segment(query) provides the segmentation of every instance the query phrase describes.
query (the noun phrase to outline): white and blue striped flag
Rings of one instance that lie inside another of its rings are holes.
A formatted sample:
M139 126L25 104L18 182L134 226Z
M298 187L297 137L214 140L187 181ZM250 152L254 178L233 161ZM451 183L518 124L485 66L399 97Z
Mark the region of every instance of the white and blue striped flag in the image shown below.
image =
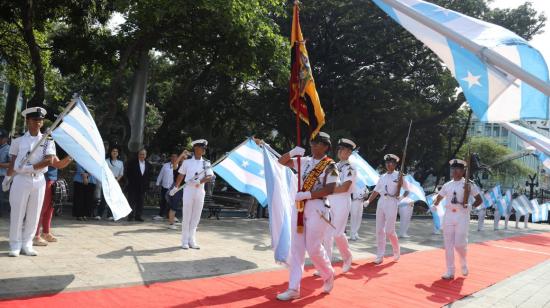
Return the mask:
M485 192L485 193L480 196L482 196L483 204L483 208L487 209L488 208L492 207L494 203L493 204L493 199L491 193L489 192Z
M228 156L214 167L213 171L224 179L227 183L240 192L249 194L256 198L259 203L264 207L267 205L267 197L266 184L264 172L264 161L262 149L250 138L230 152Z
M427 197L427 203L430 209L431 215L432 213L433 222L436 230L441 230L442 226L443 219L445 212L446 200L444 197L436 208L433 205L438 194L435 193L428 196Z
M297 190L297 177L289 168L279 164L274 156L269 149L269 145L263 145L263 154L267 195L267 201L269 213L269 221L272 243L272 247L274 251L274 258L277 263L288 264L288 259L290 251L291 241L292 208L295 206L295 197Z
M375 186L379 180L380 176L376 170L365 160L359 155L357 151L354 151L352 155L349 158L349 163L357 169L357 176L356 185L360 191L366 187Z
M548 119L548 97L539 91L518 79L505 74L500 70L492 66L475 54L462 47L456 42L416 21L383 0L373 0L381 9L428 47L440 58L461 86L469 104L477 117L483 121L496 122L503 122L524 119ZM530 46L528 42L514 33L502 27L476 19L425 1L415 0L399 0L399 2L443 27L450 29L473 42L500 54L516 64L526 71L545 81L549 80L547 64L539 51Z
M531 211L530 209L531 205L530 201L528 199L525 195L520 195L512 201L512 205L515 210L516 214L520 216L524 216L528 215Z
M547 221L548 219L548 211L547 204L539 204L537 199L530 200L533 207L532 218L532 222L536 222Z
M502 197L502 194L500 184L498 184L490 190L489 193L491 197L493 204L497 205Z
M532 146L539 152L545 155L546 157L543 156L541 161L544 163L550 154L550 138L547 137L533 130L516 124L510 123L502 123L502 125L522 140L528 144ZM541 157L538 158L541 159Z
M508 189L505 194L499 200L496 204L500 216L505 217L510 210L512 197L512 191Z
M78 98L75 107L63 118L63 122L52 132L53 139L79 164L101 182L103 194L106 202L112 211L114 219L117 220L126 216L132 211L126 199L118 182L105 161L105 150L102 138L92 117L87 108L80 98Z
M548 173L550 173L550 158L549 156L544 154L544 153L537 150L535 153L535 154L543 166L544 170Z
M422 201L427 202L424 190L418 181L415 180L412 175L409 174L404 176L403 180L407 183L409 193L407 197L402 199L399 203L399 206L408 206L409 203L418 201ZM405 190L402 187L401 194L403 194Z

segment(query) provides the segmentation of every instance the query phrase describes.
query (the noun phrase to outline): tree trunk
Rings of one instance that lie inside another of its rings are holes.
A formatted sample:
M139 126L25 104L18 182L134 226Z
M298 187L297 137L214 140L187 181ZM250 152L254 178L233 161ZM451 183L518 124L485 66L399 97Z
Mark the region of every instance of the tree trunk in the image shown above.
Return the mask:
M19 88L13 84L9 84L8 94L7 97L5 109L3 128L7 130L12 136L15 132L15 130L17 115L17 103L19 95Z
M23 36L29 51L33 70L34 82L34 94L27 105L31 106L39 106L43 105L45 96L45 90L44 69L42 65L42 60L40 50L35 38L33 26L33 0L26 0L22 6L21 15L21 19L23 24L22 31Z

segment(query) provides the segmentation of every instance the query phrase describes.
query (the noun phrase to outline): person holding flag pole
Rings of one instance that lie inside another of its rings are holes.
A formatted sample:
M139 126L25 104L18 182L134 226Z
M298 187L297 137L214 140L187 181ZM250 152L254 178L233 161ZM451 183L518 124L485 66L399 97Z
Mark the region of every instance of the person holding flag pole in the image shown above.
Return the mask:
M11 187L9 199L11 208L9 239L10 249L8 255L16 258L21 252L29 256L36 256L37 252L33 248L33 237L38 224L44 197L46 185L44 174L50 166L54 164L56 153L54 141L49 138L52 131L61 121L64 116L74 106L75 102L73 99L44 135L40 131L47 111L41 107L31 107L22 111L22 115L27 119L28 132L13 141L10 150L11 159L7 175L2 184L2 188L5 192Z
M295 148L279 158L279 163L297 170L298 176L298 192L296 196L296 209L292 218L291 237L291 254L289 258L290 275L288 289L284 292L277 295L277 300L288 301L300 297L300 283L303 271L306 251L324 281L323 292L330 293L333 287L334 277L334 270L322 245L323 238L328 227L332 226L327 216L329 209L325 202L324 198L332 193L338 180L338 172L334 161L326 156L331 144L329 135L319 131L325 122L325 116L316 90L305 44L300 25L298 1L294 1L294 5L291 32L291 47L290 108L296 115L296 122L297 140ZM309 126L312 156L302 158L305 152L301 145L300 119ZM302 162L306 167L302 171Z

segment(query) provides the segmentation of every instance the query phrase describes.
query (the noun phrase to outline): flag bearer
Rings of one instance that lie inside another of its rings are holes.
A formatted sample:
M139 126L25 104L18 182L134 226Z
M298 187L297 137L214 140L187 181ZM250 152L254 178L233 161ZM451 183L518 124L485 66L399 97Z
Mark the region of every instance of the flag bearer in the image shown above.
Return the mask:
M182 233L181 244L183 249L201 249L197 243L196 238L196 230L199 223L204 203L205 191L204 184L212 179L213 173L210 162L203 158L208 143L207 140L201 139L192 142L193 152L193 157L188 159L184 160L178 171L179 173L174 186L170 192L171 197L175 194L184 179L182 218Z
M368 196L369 191L366 186L361 189L357 187L354 188L354 192L352 194L351 208L350 215L350 241L356 241L360 239L358 232L362 222L363 210L363 204Z
M32 240L38 224L44 197L46 185L44 174L53 163L56 154L54 141L50 139L42 140L42 134L40 130L43 126L46 109L39 107L32 107L23 110L22 114L26 119L28 132L13 141L10 148L11 161L8 171L8 175L13 177L9 198L11 208L10 217L9 243L10 245L9 256L16 257L21 253L31 256L36 256L37 252L32 248ZM22 164L33 148L38 142L41 142L38 148L30 157L26 163Z
M348 160L356 146L354 142L348 139L343 138L338 141L338 154L339 161L337 165L339 176L339 184L334 188L334 193L328 196L328 200L331 208L331 222L335 228L329 228L325 235L323 246L326 249L329 260L332 260L332 250L334 242L338 248L343 261L342 271L345 273L351 268L352 261L352 257L345 231L349 214L351 209L351 195L355 188L355 184L357 176L356 169L352 166Z
M473 196L475 200L473 204L469 204L468 200L464 201L464 190L466 181L464 178L464 170L467 165L465 161L458 159L454 159L449 162L451 169L452 180L446 183L439 192L433 206L438 206L442 199L446 198L446 208L443 220L443 228L444 244L446 255L446 260L447 272L441 277L444 279L454 279L455 268L454 255L454 251L456 250L460 258L462 273L464 276L468 276L467 254L468 232L471 209L482 204L479 188L475 184L468 182L470 189L470 196Z
M392 246L394 261L398 261L400 257L400 249L395 227L399 201L408 195L407 185L407 181L402 181L402 187L405 191L402 197L399 190L398 192L399 173L395 170L400 158L393 154L388 154L384 156L385 165L387 172L381 176L370 197L366 202L367 207L376 197L380 196L377 206L376 213L376 229L377 251L377 256L374 262L376 264L382 263L385 254L386 242L386 238L388 238Z
M338 171L333 160L325 155L331 146L330 135L320 132L310 141L312 156L302 157L305 151L302 147L296 147L279 159L279 163L298 171L298 158L300 162L300 177L302 185L301 189L296 196L296 205L293 209L291 224L291 245L289 260L289 269L290 273L288 290L277 295L277 300L288 301L300 297L300 284L304 266L306 250L315 267L324 281L323 292L328 294L333 289L334 271L322 244L325 234L330 226L328 220L329 209L324 199L332 193L338 180Z

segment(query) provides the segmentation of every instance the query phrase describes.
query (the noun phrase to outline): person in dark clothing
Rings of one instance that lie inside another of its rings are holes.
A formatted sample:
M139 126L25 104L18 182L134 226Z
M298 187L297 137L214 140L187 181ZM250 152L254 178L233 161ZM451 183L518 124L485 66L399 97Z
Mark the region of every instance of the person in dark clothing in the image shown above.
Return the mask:
M81 165L77 164L75 175L73 179L74 183L73 190L73 216L77 218L77 220L84 221L88 218L92 216L93 209L95 204L94 193L97 180L82 167Z
M148 188L151 176L152 169L152 165L145 160L147 155L146 149L143 149L138 152L138 156L137 160L132 160L127 163L124 174L126 175L128 185L127 186L128 200L133 211L128 215L128 221L136 221L143 222L142 214L145 194Z

